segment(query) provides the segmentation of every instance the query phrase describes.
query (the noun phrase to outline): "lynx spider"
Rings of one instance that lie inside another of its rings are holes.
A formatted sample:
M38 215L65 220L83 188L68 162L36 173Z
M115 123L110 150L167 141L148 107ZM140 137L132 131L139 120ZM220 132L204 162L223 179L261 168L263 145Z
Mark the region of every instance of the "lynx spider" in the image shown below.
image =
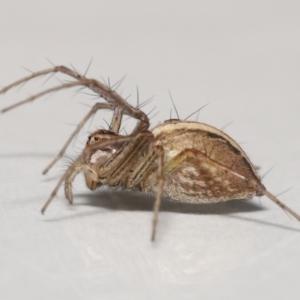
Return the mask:
M155 234L162 195L168 196L176 201L188 203L209 203L248 198L265 195L287 212L300 221L300 216L267 190L263 185L255 168L245 153L237 143L222 131L203 123L173 119L168 120L150 130L149 120L146 114L137 107L133 107L119 95L116 91L96 80L87 78L79 73L64 66L55 67L34 73L3 88L0 93L4 93L14 87L40 76L59 72L73 77L75 81L62 84L43 91L2 110L4 112L34 100L44 95L57 91L77 86L81 86L89 88L106 101L106 103L96 103L90 111L77 126L57 156L44 170L43 175L62 157L70 143L88 120L100 109L113 110L113 115L109 130L97 130L89 136L85 148L69 167L56 186L41 211L44 213L50 203L57 193L62 184L65 183L65 195L69 202L73 203L72 188L72 182L78 173L83 172L85 177L87 187L92 190L104 185L156 193L151 239L155 240ZM123 115L127 115L137 120L137 124L131 134L124 136L119 133Z

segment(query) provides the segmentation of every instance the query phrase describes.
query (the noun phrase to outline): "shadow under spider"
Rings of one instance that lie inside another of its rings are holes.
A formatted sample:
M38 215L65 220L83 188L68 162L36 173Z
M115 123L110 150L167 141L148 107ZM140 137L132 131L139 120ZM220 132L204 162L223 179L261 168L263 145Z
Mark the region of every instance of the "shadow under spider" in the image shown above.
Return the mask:
M250 200L234 200L216 203L206 204L194 204L177 202L163 198L161 205L160 212L171 212L188 214L201 215L209 214L212 215L226 215L226 217L254 223L278 228L291 231L300 232L300 229L280 224L262 220L253 219L246 217L234 215L230 215L236 213L263 211L261 210L267 210L260 205L249 201ZM98 191L91 194L77 194L77 197L85 199L80 203L76 202L76 195L74 198L74 202L73 206L89 206L112 210L135 211L146 211L153 212L154 196L140 192L113 191ZM44 220L49 222L66 220L100 213L96 211L94 212L87 212L56 218Z
M74 200L74 205L84 205L98 207L113 210L140 211L153 211L154 200L155 200L154 196L143 193L135 192L109 191L99 191L92 194L76 194L80 197L85 198L83 203L76 203L76 195ZM229 214L237 212L249 212L263 210L265 209L257 204L244 200L235 200L218 203L204 204L199 204L183 203L177 202L164 198L161 204L160 212L176 212L188 214L213 214L218 215Z
M163 198L161 203L160 212L170 212L199 215L225 215L230 218L236 219L279 228L292 231L300 232L300 229L276 223L234 215L229 215L234 213L253 212L266 210L263 206L257 203L250 202L249 200L234 200L215 203L197 204L176 202L167 198ZM84 203L76 203L75 199L75 205L85 205L104 208L104 209L134 211L146 211L153 212L154 199L153 195L137 192L131 192L117 191L111 190L113 191L98 191L87 196L87 194L77 194L78 196L87 199Z

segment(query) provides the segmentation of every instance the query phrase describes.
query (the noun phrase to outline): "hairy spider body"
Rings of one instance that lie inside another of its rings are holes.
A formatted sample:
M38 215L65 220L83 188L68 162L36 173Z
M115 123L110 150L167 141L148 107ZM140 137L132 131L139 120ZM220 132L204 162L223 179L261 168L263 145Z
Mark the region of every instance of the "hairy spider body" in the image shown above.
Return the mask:
M163 169L164 183L163 195L180 202L193 203L209 203L248 198L255 196L260 196L264 194L259 190L264 188L256 171L249 159L236 142L219 130L211 126L201 123L176 120L169 120L157 126L147 133L147 138L141 137L144 141L137 154L129 156L121 171L119 166L115 168L111 167L111 163L116 161L128 146L133 142L119 143L113 142L101 150L101 143L108 140L108 137L116 137L115 133L110 131L98 130L90 135L84 153L84 159L81 163L86 165L83 169L87 186L92 190L104 185L108 185L112 187L121 187L127 190L133 189L148 192L157 192L157 177L158 163L153 151L154 147L159 147L163 149L164 171ZM97 144L97 150L90 150L91 146ZM132 144L132 148L137 149L137 141ZM255 182L255 186L249 184L250 179ZM242 178L248 178L247 182Z
M126 190L138 190L146 192L155 193L154 214L152 230L152 239L154 241L160 203L163 195L180 202L189 203L209 203L248 198L265 195L283 209L300 221L300 216L279 200L264 187L253 165L241 147L231 138L222 131L204 123L175 120L168 120L149 131L149 117L138 107L133 107L111 88L94 79L89 79L70 69L63 66L59 66L38 72L15 82L2 89L0 93L4 93L8 90L33 78L52 73L59 72L66 74L74 78L76 82L66 83L39 93L2 110L3 112L34 100L43 95L56 91L80 85L89 88L104 99L107 103L96 103L90 111L79 124L57 156L42 173L46 173L63 155L72 140L91 116L101 109L113 110L113 115L109 130L97 130L90 135L83 151L74 161L60 180L42 209L43 214L57 193L61 185L65 183L65 194L70 203L73 203L72 182L78 173L83 172L87 187L92 190L105 185L112 187L120 187ZM136 126L131 134L124 136L119 133L122 120L124 114L138 120Z

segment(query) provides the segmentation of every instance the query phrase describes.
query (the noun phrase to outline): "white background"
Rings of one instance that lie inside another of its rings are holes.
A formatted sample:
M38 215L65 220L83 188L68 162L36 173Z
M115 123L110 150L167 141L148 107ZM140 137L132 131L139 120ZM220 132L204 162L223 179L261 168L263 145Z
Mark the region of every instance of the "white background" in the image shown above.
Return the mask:
M93 122L88 124L70 148L66 157L44 177L41 172L59 150L78 122L95 102L91 96L81 95L69 90L36 101L0 116L0 299L281 299L300 299L300 224L266 198L212 205L187 206L164 203L160 217L156 243L150 243L153 198L137 195L88 191L80 175L76 181L74 188L75 197L73 206L68 205L61 191L44 216L38 212L72 157L81 151L88 132L105 125L103 118L110 120L110 115L99 112ZM172 94L181 118L185 118L204 104L210 104L200 112L199 120L220 128L231 122L225 131L239 142L262 174L275 166L263 181L270 191L277 194L291 187L280 199L300 214L300 187L299 183L300 157L300 121L300 1L151 1L69 1L65 0L39 1L10 1L2 2L0 16L0 84L3 86L29 73L21 67L37 71L51 66L45 57L57 64L73 65L83 73L93 58L88 76L113 82L128 74L119 91L132 103L136 103L135 90L139 87L141 101L155 95L154 101L143 109L148 112L155 106L158 113L151 121L153 126L169 118L172 106L168 89ZM0 96L2 108L59 82L56 78L67 79L58 75L42 87L45 77Z

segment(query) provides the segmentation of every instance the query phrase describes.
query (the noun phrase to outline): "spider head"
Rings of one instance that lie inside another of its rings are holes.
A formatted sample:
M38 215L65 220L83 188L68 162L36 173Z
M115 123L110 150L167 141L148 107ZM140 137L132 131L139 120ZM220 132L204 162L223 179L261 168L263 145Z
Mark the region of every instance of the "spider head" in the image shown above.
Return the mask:
M92 190L93 190L102 185L97 177L98 171L101 167L121 146L120 142L113 141L121 136L112 131L100 129L92 133L88 138L85 149L85 153L84 158L85 164L90 167L85 172L85 177L87 186Z
M97 144L99 144L104 141L118 136L118 134L117 134L112 131L102 129L98 129L100 130L97 130L88 136L88 139L86 143L86 146Z

